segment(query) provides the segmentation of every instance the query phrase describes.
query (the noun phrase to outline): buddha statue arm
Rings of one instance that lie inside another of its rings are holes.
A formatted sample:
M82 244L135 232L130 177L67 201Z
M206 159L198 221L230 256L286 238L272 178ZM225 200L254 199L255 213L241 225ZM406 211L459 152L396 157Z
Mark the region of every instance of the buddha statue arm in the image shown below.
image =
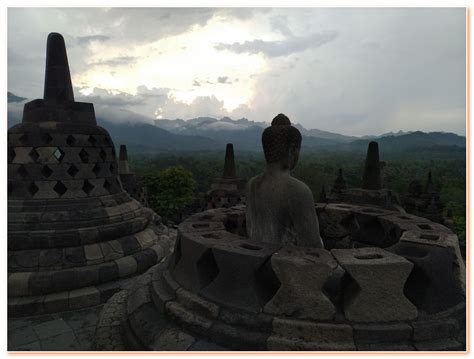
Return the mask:
M294 229L298 236L297 246L309 247L324 248L319 229L319 224L315 208L313 196L311 190L305 186L305 188L301 189L298 196L295 196L292 207L291 215Z

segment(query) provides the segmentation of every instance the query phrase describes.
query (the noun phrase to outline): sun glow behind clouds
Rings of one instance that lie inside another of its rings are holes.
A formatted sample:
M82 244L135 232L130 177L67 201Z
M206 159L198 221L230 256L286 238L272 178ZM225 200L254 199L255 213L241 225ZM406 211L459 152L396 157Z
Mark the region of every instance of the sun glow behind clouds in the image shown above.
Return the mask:
M204 26L195 25L192 30L181 35L163 38L154 42L138 45L133 45L127 48L106 42L91 43L90 48L92 55L89 59L90 68L73 79L80 87L84 95L91 93L94 87L105 89L112 92L124 92L135 96L138 87L143 85L149 88L170 88L169 94L179 101L190 104L197 96L214 96L224 102L224 107L229 111L249 101L253 94L256 77L252 75L266 71L267 65L263 55L236 54L224 51L218 51L214 48L215 44L241 42L254 38L253 30L240 21L227 19L222 17L215 17ZM262 29L261 35L271 37L273 36Z

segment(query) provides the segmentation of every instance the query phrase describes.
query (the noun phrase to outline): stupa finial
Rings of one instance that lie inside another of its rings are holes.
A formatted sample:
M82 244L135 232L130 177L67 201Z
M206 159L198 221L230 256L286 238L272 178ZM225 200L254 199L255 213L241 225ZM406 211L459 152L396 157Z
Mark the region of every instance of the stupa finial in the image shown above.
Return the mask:
M377 190L382 188L379 155L378 143L374 141L369 143L363 176L362 189Z
M59 103L74 101L74 97L66 50L64 39L61 34L52 32L48 35L47 44L46 66L45 73L44 100Z
M127 146L122 144L120 147L119 155L118 170L119 174L126 174L130 173L130 171L128 161Z
M224 169L223 178L232 178L236 177L236 171L234 157L233 144L229 143L226 146Z

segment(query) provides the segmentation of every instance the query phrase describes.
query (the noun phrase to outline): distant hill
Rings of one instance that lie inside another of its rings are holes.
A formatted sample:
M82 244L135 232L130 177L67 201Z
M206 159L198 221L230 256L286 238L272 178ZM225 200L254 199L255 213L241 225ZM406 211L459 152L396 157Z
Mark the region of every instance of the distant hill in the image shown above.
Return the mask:
M465 148L466 144L466 138L453 133L437 132L433 132L427 133L419 131L400 135L392 135L374 139L378 142L380 149L387 152L399 152L419 148L426 148L444 146L454 146L462 148ZM349 150L366 150L370 139L360 139L352 142L344 146L344 149Z
M233 120L228 117L224 117L219 119L208 117L199 117L187 120L178 119L174 120L164 119L159 119L154 121L155 125L160 128L167 130L176 134L187 134L209 136L222 135L228 137L240 137L240 135L230 133L243 131L241 135L248 135L252 136L256 133L261 133L261 130L269 126L271 123L263 122L257 122L242 118L237 120ZM301 124L295 123L294 126L299 129L303 136L314 137L320 140L321 144L338 143L346 143L357 139L357 137L351 136L347 136L317 129L306 129ZM314 146L315 142L311 141Z
M24 101L28 99L26 98L17 96L10 92L7 92L7 102L9 103L13 103L22 102Z
M206 137L186 135L177 135L149 124L112 123L102 118L97 118L97 123L108 131L117 147L121 144L126 144L130 151L136 153L173 152L204 151L202 150L221 150L224 148L222 143L213 140Z
M107 129L111 135L116 145L125 144L129 147L130 152L141 153L211 151L223 151L226 143L233 143L237 150L251 152L261 152L261 134L268 123L251 121L244 118L235 120L225 117L219 120L209 117L200 117L185 121L181 119L171 120L155 120L128 110L96 105L97 123ZM370 136L358 137L346 136L335 133L314 129L308 130L298 124L294 125L301 130L303 138L302 146L304 151L311 152L339 152L343 151L360 152L366 152L369 141L375 139L379 144L382 158L385 154L395 156L406 152L409 156L410 150L414 157L436 155L440 158L449 158L450 154L460 155L465 154L466 138L453 133L441 132L432 132L428 133L419 131L389 133L380 137ZM21 122L23 106L27 99L8 92L8 127Z

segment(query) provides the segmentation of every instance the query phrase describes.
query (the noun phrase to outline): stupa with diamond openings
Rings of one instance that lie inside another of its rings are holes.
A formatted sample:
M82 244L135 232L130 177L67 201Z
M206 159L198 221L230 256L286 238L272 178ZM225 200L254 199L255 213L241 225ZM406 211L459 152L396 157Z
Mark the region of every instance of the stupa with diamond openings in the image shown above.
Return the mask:
M8 130L8 307L10 316L32 315L69 310L96 305L106 300L116 291L124 287L129 280L158 262L169 253L172 240L167 229L154 212L130 197L122 188L113 141L105 129L97 125L92 103L75 102L64 40L60 34L52 33L48 35L44 97L25 103L22 122Z

